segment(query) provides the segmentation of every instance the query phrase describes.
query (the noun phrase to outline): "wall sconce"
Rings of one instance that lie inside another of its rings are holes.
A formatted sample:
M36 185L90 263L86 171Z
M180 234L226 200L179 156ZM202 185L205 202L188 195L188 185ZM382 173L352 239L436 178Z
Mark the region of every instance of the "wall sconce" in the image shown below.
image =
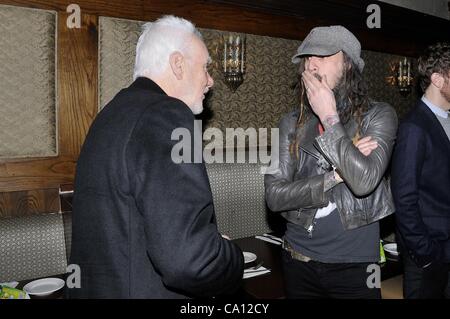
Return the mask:
M410 60L409 61L406 57L397 63L390 63L390 70L393 75L386 78L387 83L393 86L397 86L401 94L405 96L411 92L413 80L412 71L412 64Z
M245 70L245 59L246 37L245 35L231 35L223 36L223 56L222 61L224 78L225 82L230 89L235 92L238 87L243 83Z

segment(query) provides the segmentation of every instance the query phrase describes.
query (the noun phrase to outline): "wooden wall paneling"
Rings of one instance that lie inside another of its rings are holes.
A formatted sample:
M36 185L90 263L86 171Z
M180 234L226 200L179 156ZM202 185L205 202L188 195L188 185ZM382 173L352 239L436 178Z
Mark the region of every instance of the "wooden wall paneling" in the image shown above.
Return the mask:
M145 1L137 0L116 0L101 2L90 0L80 0L75 2L80 6L82 13L100 16L104 16L122 18L145 21L153 20L165 14L172 14L181 16L191 20L199 27L241 32L286 38L292 38L296 39L300 36L304 36L300 32L303 28L297 19L284 16L275 16L270 13L259 12L252 9L243 9L239 7L219 4L203 0L149 0ZM64 11L71 2L58 0L52 1L18 0L0 0L0 3L51 10Z
M145 17L148 19L155 19L164 14L172 14L184 17L195 23L197 27L229 31L242 32L259 35L264 35L274 37L297 39L304 37L304 25L309 25L313 21L303 21L303 23L299 23L298 19L289 16L275 15L270 12L265 12L253 9L238 7L234 5L224 4L218 4L211 1L190 1L176 0L172 1L154 0L146 3L145 10Z
M78 157L79 151L89 128L93 120L97 114L98 70L98 17L93 15L82 14L82 29L74 28L70 29L65 25L69 14L65 12L59 12L58 17L58 35L59 39L58 58L58 82L60 106L59 119L59 150L61 155L71 156L75 159Z
M67 12L58 12L58 18L57 60L58 96L58 142L59 156L50 158L13 160L0 162L0 192L4 192L50 188L58 189L60 184L66 184L73 183L76 162L80 148L90 125L97 113L98 68L97 64L98 54L98 16L82 14L82 24L80 29L70 29L66 27Z
M57 189L43 189L41 190L37 190L13 192L0 193L0 218L4 218L27 215L43 213L56 212L60 212L60 207L59 194Z
M1 0L0 4L4 4L43 9L59 11L66 11L67 6L73 2L79 5L83 13L100 16L104 16L133 19L138 20L145 20L145 18L154 18L162 14L171 14L184 12L186 15L200 17L202 13L202 7L210 9L216 7L215 11L219 11L228 5L215 4L215 1L199 0L127 0L96 1L94 0L79 0L75 2L62 0L45 1L35 0ZM242 8L237 8L234 10L236 13L243 12Z
M125 18L126 16L130 19L142 20L143 16L143 7L145 2L149 3L153 0L114 0L107 1L85 0L69 1L71 0L54 0L50 1L40 0L1 0L0 3L5 4L27 7L65 12L70 4L76 4L80 6L82 14L89 14L99 16L99 15Z

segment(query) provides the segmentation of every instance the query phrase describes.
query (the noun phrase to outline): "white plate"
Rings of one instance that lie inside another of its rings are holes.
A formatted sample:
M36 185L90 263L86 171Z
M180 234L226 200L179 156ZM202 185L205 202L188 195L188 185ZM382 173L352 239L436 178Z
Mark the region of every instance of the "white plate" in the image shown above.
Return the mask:
M397 244L395 243L391 243L383 245L385 251L393 255L398 256L399 254L397 248Z
M64 287L65 283L62 279L56 278L43 278L45 279L41 279L33 281L27 284L23 287L23 290L30 295L43 296L49 295L50 294Z
M257 257L254 253L248 252L243 252L244 258L245 263L249 263L255 261Z

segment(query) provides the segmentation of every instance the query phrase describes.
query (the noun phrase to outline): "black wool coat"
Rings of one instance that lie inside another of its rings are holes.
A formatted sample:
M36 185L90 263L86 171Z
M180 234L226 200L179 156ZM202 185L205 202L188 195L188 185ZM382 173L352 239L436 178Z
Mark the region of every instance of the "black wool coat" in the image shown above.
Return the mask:
M186 128L193 139L194 116L189 108L180 100L167 96L159 86L147 78L138 78L127 88L118 93L97 116L89 131L81 151L77 166L73 204L71 264L78 264L81 269L81 288L66 289L68 297L77 298L179 298L227 294L238 288L241 282L244 263L242 253L235 244L222 238L218 232L209 180L203 163L176 163L171 159L172 148L180 141L170 138L175 128Z

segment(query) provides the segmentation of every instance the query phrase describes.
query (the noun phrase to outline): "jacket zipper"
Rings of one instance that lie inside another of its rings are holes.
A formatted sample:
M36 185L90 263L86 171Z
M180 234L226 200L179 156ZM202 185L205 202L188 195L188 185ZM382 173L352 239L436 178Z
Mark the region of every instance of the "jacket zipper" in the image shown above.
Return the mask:
M311 223L307 229L306 230L308 234L308 237L311 238L312 238L312 233L314 229L314 225L316 224L314 220L315 218L315 214ZM297 209L297 214L300 214L301 210L302 209Z
M315 142L314 140L313 144L316 148L330 165L332 166L333 170L337 172L341 177L342 179L342 175L340 171L329 158L322 150L316 140Z
M311 224L307 229L309 239L310 238L312 238L312 234L314 229L315 222L313 217L313 220ZM299 148L305 152L307 154L311 156L317 160L321 159L316 155L311 152L300 146Z
M369 211L369 206L367 202L368 197L367 199L367 197L362 199L363 204L364 212L363 212L366 218L367 221L368 209Z
M313 220L311 224L308 228L307 230L308 234L308 237L311 238L312 238L312 234L314 229L315 221Z
M304 152L318 160L319 160L319 157L311 152L300 146L300 149L304 151Z

